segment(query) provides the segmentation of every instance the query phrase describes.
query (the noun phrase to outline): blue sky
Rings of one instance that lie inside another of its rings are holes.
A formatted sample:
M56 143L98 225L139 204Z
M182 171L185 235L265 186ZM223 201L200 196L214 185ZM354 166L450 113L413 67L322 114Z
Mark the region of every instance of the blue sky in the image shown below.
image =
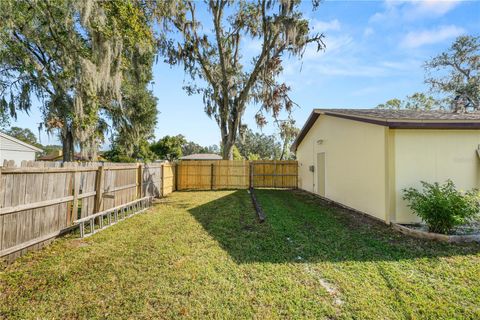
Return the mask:
M311 11L311 0L302 3L302 10L316 32L323 32L326 36L325 42L327 47L324 52L317 52L313 46L307 49L302 60L284 58L284 72L281 77L291 88L291 97L300 107L293 111L297 124L300 128L313 108L371 108L391 98L403 98L407 95L427 89L423 82L424 76L422 65L425 61L448 48L453 40L461 34L480 35L480 1L452 1L440 0L418 1L324 1L316 11ZM157 139L165 135L184 134L188 139L203 145L218 144L220 139L217 124L204 113L201 96L187 96L182 87L188 79L181 67L169 67L160 60L154 68L154 79L153 90L158 99L158 122L155 132ZM29 128L36 132L42 115L35 110L28 115L22 114L14 125ZM254 123L253 117L257 108L252 106L247 109L244 122L255 130L259 130ZM258 47L253 40L245 44L246 55L253 54ZM57 139L41 133L42 144L57 143ZM275 128L268 124L263 130L267 134L275 133Z

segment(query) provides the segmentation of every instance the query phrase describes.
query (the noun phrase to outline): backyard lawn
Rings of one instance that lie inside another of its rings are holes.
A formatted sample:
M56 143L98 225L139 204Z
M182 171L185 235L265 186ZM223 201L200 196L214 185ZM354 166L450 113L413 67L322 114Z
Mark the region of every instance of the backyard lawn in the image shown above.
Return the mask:
M393 232L386 226L326 205L321 200L299 191L258 190L257 196L267 216L265 224L258 224L248 192L242 190L209 192L175 192L145 214L139 214L83 241L70 234L38 252L28 254L0 271L0 318L10 319L117 318L282 318L355 318L359 319L450 318L480 319L480 245L452 245L414 240Z

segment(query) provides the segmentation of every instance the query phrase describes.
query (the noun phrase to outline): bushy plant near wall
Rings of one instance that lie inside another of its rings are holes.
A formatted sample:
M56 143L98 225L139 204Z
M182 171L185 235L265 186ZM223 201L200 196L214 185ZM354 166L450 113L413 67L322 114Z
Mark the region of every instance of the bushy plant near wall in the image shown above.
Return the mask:
M432 184L422 181L423 190L420 191L414 188L403 189L404 194L403 198L409 202L408 206L427 224L430 232L447 234L453 227L464 224L473 217L480 211L479 192L476 188L466 192L457 190L453 181L447 179L446 183L441 185L437 182Z

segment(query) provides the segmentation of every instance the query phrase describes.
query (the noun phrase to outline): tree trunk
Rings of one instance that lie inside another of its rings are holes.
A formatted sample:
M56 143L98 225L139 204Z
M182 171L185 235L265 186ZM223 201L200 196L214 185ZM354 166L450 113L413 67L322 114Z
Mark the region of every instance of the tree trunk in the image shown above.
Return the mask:
M278 160L284 160L285 152L286 154L285 146L283 146L282 149L281 156L280 154L280 159Z
M239 127L243 113L238 111L244 109L242 106L237 104L237 105L231 107L232 111L221 113L220 127L222 138L222 148L223 146L222 156L224 160L233 160L233 149L235 144L237 140L237 134L239 130ZM222 101L219 101L218 104L221 105Z
M73 134L71 130L67 128L65 132L62 133L62 143L63 161L65 162L69 162L73 161L74 157L73 135Z
M223 140L222 138L222 148L223 146L222 152L222 156L224 160L233 160L233 151L234 143L230 141L230 139Z

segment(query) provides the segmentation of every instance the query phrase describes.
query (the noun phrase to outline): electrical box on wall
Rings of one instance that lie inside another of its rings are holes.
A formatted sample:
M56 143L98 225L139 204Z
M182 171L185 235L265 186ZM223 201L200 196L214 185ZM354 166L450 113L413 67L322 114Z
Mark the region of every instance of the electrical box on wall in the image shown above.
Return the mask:
M316 171L315 170L314 167L315 169L314 165L310 165L309 167L309 171L312 172Z

